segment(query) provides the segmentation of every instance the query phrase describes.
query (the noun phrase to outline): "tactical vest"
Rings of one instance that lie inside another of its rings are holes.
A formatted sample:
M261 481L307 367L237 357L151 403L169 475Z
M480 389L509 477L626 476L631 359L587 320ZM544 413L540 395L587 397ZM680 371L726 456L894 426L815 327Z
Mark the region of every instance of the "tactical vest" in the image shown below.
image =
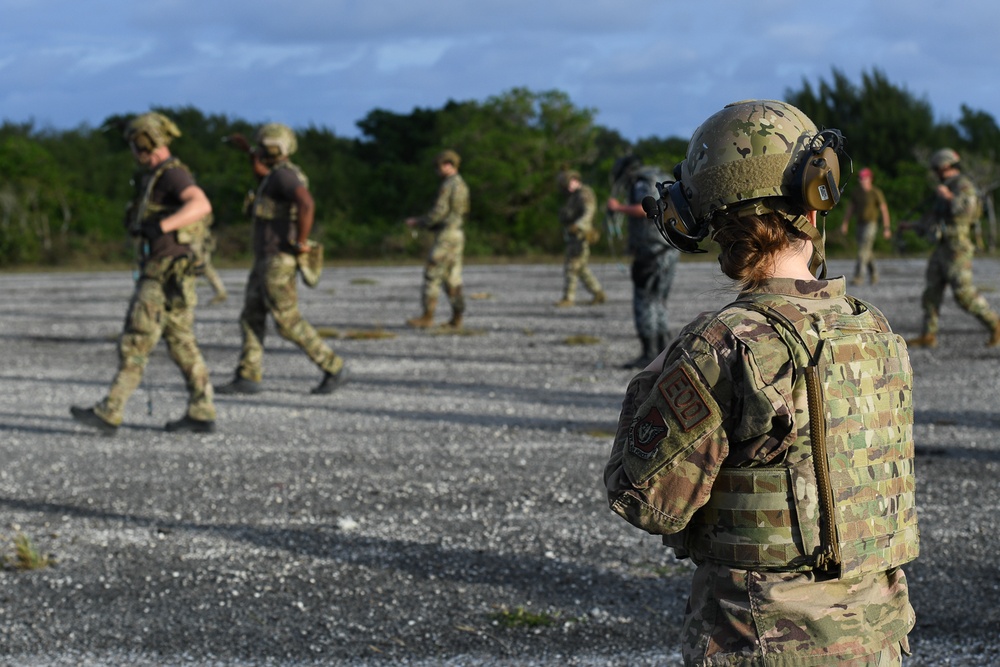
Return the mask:
M182 169L190 174L190 169L177 158L172 156L156 167L147 180L136 209L134 224L136 230L145 221L152 218L161 219L173 214L180 209L181 205L165 205L152 202L151 197L157 183L167 170L177 168ZM208 215L174 232L177 243L189 246L194 256L196 265L202 264L204 259L205 245L209 228L212 222L212 214Z
M959 174L947 180L945 184L955 197L969 200L963 211L957 214L952 214L952 201L938 197L935 203L935 211L939 221L941 238L949 245L956 248L964 247L971 251L971 246L973 242L973 228L982 216L982 201L972 181L963 174Z
M253 200L253 213L254 219L266 222L279 221L287 221L289 225L288 242L294 245L298 242L298 232L297 228L298 210L297 204L291 201L279 201L266 194L266 188L272 176L282 169L291 169L308 190L308 179L304 172L296 165L286 160L284 160L274 165L266 176L261 180Z
M794 407L798 428L782 462L772 467L722 468L713 486L709 501L694 516L683 532L663 538L666 544L688 552L697 560L706 559L742 569L794 571L822 570L846 579L880 571L915 560L919 544L914 492L911 385L912 373L902 339L891 332L882 314L867 304L849 296L855 314L807 315L778 295L756 295L750 300L737 301L729 306L763 313L792 353ZM751 356L765 354L763 342L746 341Z

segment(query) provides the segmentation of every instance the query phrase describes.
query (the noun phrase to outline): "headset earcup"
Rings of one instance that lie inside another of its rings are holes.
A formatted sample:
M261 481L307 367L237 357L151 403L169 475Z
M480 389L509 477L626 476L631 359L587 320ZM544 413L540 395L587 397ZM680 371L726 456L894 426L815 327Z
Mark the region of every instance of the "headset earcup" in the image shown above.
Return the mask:
M836 151L831 147L827 146L818 153L811 156L804 165L802 170L801 193L802 202L808 210L827 211L831 210L840 200L840 192L839 188L840 170L839 159Z

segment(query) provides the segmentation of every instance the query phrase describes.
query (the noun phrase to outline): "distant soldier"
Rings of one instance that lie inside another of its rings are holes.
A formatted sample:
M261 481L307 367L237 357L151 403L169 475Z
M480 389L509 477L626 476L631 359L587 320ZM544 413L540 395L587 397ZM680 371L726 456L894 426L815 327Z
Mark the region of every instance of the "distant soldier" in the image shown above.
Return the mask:
M580 280L592 296L591 304L600 304L606 302L606 296L599 282L593 274L588 265L590 246L596 238L597 231L592 224L597 205L596 197L592 188L582 183L580 175L577 171L562 171L557 178L557 186L567 198L559 212L559 220L563 227L563 233L566 246L566 253L564 269L564 289L562 299L554 305L561 307L574 306L577 284Z
M627 201L621 202L611 197L607 203L608 211L628 215L628 251L633 257L631 276L633 284L633 312L636 330L641 346L641 355L624 364L625 368L641 369L648 365L666 345L669 336L667 302L679 258L679 252L668 244L644 212L641 203L646 196L659 198L655 183L668 180L656 167L644 167L638 156L628 155L617 160L612 170L612 179L620 189L627 193Z
M841 234L847 236L849 220L857 213L858 221L856 233L858 248L858 257L852 284L859 285L863 283L863 273L867 270L871 284L878 283L878 274L874 259L873 249L879 218L882 223L882 234L884 239L891 239L890 215L884 195L878 187L873 186L872 170L864 167L858 174L859 187L854 189L846 206L841 227Z
M259 128L255 139L257 146L250 153L251 167L259 182L252 204L254 263L249 276L240 321L243 337L242 351L234 380L218 388L219 394L254 394L260 391L267 314L271 315L281 336L299 346L323 372L321 382L312 390L312 394L330 394L347 381L347 371L343 359L328 347L299 310L296 284L299 267L299 256L310 251L309 235L313 226L315 205L309 190L307 176L289 158L297 149L297 140L292 129L278 123L268 123Z
M126 217L126 226L139 243L138 276L119 345L119 368L105 398L92 408L71 407L71 413L76 420L106 433L114 433L122 422L126 402L140 383L149 355L162 335L165 340L171 357L185 377L188 393L188 407L184 418L166 423L167 432L214 432L216 414L210 377L193 333L194 311L197 301L195 286L195 253L192 249L204 236L211 211L211 204L187 167L171 154L168 144L182 133L171 120L159 113L147 113L136 117L127 126L124 135L142 172L135 181L136 189Z
M952 148L942 148L931 156L931 166L941 182L937 187L933 207L918 224L926 229L936 227L939 233L938 243L929 260L925 279L926 285L922 297L924 316L922 335L906 342L912 347L936 347L939 325L939 314L945 288L950 285L958 305L978 319L991 333L986 345L990 347L1000 344L1000 319L974 285L972 278L972 264L974 249L971 230L981 215L980 201L974 184L961 170L959 155Z
M462 262L465 240L463 225L470 208L468 187L459 172L460 157L454 150L444 150L435 157L435 169L442 180L435 203L425 215L406 218L405 224L412 228L428 229L436 234L425 267L422 291L423 312L420 316L407 320L408 325L415 328L426 328L432 326L440 289L443 282L452 310L452 316L448 326L459 330L462 326L465 303L462 291Z

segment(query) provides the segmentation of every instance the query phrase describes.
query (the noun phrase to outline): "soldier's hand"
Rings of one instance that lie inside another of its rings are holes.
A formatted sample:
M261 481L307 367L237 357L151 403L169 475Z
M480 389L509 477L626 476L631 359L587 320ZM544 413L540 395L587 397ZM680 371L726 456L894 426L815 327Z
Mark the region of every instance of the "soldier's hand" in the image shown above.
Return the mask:
M409 217L404 220L404 222L408 227L413 228L417 226L420 220L416 217Z
M243 152L250 153L251 151L251 147L247 139L241 133L235 133L223 138L224 142Z
M159 219L148 219L141 224L140 229L140 235L151 242L164 235Z

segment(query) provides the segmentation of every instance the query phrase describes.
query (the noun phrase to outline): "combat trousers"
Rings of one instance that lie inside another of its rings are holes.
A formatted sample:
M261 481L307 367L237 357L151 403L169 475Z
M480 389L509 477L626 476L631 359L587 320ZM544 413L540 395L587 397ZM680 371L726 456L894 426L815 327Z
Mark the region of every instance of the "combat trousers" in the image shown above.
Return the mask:
M658 254L637 256L632 264L633 296L633 311L636 330L639 338L656 341L658 346L668 337L668 322L667 301L674 277L679 256L679 251L670 249Z
M933 335L938 334L940 309L945 288L950 285L957 304L975 317L989 330L993 330L998 321L998 316L990 307L987 301L977 290L972 280L972 265L974 250L971 243L958 242L956 249L942 243L933 252L928 263L925 280L925 289L921 298L924 314L923 333Z
M148 263L138 281L128 311L123 332L119 341L119 368L105 398L94 407L95 413L109 423L117 425L123 421L125 405L140 383L150 354L162 336L166 342L170 356L185 377L188 393L187 416L200 421L214 421L216 414L210 377L193 332L194 310L197 303L194 277L186 273L190 262L185 258L174 260L169 258L153 263Z
M590 269L588 263L590 254L589 245L584 241L574 236L569 236L567 240L566 254L564 268L564 286L563 299L567 301L574 301L578 281L582 281L585 288L594 296L602 291L602 287Z
M297 266L295 257L287 253L279 253L275 256L256 259L246 286L244 306L240 318L243 337L243 345L237 373L240 377L257 382L261 381L267 314L271 315L281 336L299 346L318 367L327 373L336 374L344 365L343 359L328 347L316 331L302 316L299 310L297 295Z
M453 310L460 313L465 308L461 290L462 282L462 264L465 238L462 229L442 230L437 236L430 251L425 269L422 291L424 312L433 311L433 306L437 301L442 284L444 285Z
M857 239L858 251L857 260L854 277L856 281L861 279L866 269L870 279L873 283L877 280L878 274L874 259L873 247L878 231L878 225L874 222L863 221L858 225L857 232Z

